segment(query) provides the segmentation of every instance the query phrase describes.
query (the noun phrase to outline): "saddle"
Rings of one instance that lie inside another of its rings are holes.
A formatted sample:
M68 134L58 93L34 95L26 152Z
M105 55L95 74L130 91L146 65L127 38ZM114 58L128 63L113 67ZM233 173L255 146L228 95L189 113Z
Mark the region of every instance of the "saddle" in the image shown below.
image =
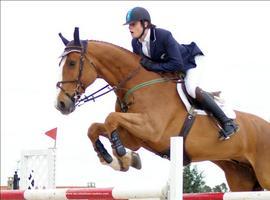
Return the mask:
M195 114L204 115L211 115L205 111L202 105L195 99L188 94L185 86L184 82L182 82L183 84L177 86L178 93L188 112L192 109L193 110L197 113ZM236 119L236 115L234 111L225 101L221 96L221 91L216 91L214 92L208 92L208 93L214 100L228 117L232 119Z
M195 99L189 95L186 89L185 83L183 81L183 84L181 84L182 89L188 101L195 109L204 110L202 105ZM217 91L213 92L206 92L214 99L220 98L221 91Z

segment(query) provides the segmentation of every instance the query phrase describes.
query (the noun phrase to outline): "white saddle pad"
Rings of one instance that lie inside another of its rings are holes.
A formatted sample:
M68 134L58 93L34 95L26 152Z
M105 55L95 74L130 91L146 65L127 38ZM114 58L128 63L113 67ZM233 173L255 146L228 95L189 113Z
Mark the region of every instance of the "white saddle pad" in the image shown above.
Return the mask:
M225 100L219 97L216 97L215 95L214 99L215 101L223 111L228 118L235 119L236 117L236 115L233 109L227 104L225 104ZM183 90L181 85L179 84L177 87L177 88L179 95L187 110L188 112L191 108L191 105L188 100ZM201 115L207 115L207 114L204 110L198 109L193 110L198 114Z

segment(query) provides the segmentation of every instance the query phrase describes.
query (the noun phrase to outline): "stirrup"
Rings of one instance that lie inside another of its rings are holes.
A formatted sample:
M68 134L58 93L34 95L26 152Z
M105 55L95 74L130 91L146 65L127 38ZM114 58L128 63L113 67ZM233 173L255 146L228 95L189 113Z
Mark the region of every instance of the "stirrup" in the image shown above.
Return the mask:
M236 131L233 131L231 134L227 135L226 134L224 130L222 128L219 132L220 134L219 139L220 141L224 141L230 139L230 137L236 133Z
M232 126L234 130L230 133L228 135L222 127L219 132L220 133L219 140L224 141L230 139L230 137L234 135L235 133L239 131L239 129L240 129L238 125L231 122L230 122L226 125L228 125Z

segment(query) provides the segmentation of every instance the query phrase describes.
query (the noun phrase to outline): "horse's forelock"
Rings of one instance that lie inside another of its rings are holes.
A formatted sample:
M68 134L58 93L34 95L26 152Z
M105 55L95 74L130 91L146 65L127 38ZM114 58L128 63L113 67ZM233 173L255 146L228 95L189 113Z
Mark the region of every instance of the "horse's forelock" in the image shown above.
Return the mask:
M77 45L74 40L72 41L70 41L66 46L63 53L59 56L61 57L65 56L72 52L76 52L81 53L85 51L87 47L87 40L80 41L80 43L81 44Z
M72 52L76 52L81 53L81 50L77 49L68 49L66 50L65 48L64 52L58 57L64 57L68 55L68 54Z

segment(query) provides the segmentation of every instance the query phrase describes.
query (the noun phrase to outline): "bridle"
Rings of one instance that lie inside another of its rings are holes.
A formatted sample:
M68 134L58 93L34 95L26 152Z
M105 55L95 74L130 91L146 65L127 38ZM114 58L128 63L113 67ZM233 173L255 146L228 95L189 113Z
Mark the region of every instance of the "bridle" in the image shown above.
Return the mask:
M97 73L97 69L95 65L91 60L85 53L87 49L88 44L88 40L80 40L79 35L79 28L75 26L74 35L74 40L72 41L68 41L60 32L59 35L60 37L63 43L64 43L66 47L63 53L60 57L62 57L62 59L70 53L72 52L76 52L80 53L80 57L79 70L78 77L74 80L63 81L59 81L56 83L56 87L60 89L70 100L74 103L75 107L81 102L83 101L83 102L91 100L95 100L95 98L99 97L107 93L109 92L104 92L103 94L99 95L96 97L94 96L89 99L88 96L81 99L79 98L81 97L80 90L83 90L82 94L83 93L84 93L86 89L85 85L82 83L81 78L83 70L83 65L86 57L86 59L88 59L90 64L94 69ZM63 84L67 84L68 83L74 83L76 84L75 91L73 95L71 95L63 88ZM101 89L91 95L94 95L99 92L105 88L107 88L108 85ZM109 90L111 91L115 89L114 88Z
M117 86L113 86L112 88L108 88L111 86L107 85L105 86L93 93L89 95L88 95L81 99L80 89L83 89L83 94L86 89L86 88L82 82L81 83L81 78L83 70L84 62L85 58L89 61L90 65L97 71L97 67L96 66L89 57L88 58L85 54L87 47L87 42L83 41L83 46L69 46L65 48L64 52L61 57L63 58L65 56L72 52L76 52L80 53L80 56L79 71L77 79L73 80L63 81L58 81L56 85L56 87L60 89L75 105L76 106L81 106L83 103L97 99L97 98L102 96L112 91L117 91L121 90L123 85L138 73L141 67L140 66L134 70L130 72L127 76L119 82ZM73 95L72 96L68 93L66 91L62 86L63 84L67 84L68 83L75 83L76 85L75 91ZM93 96L104 89L109 89L101 94L96 95L98 96Z
M83 70L83 65L85 58L85 54L87 42L86 45L80 46L82 47L76 46L69 46L65 48L64 52L61 57L63 58L63 57L72 52L76 52L80 53L79 71L77 79L74 80L60 81L57 82L56 87L58 88L75 104L80 98L81 97L80 93L80 89L84 90L82 91L84 92L86 88L82 82L81 83L81 78ZM75 83L76 85L74 94L72 96L68 93L66 91L62 86L63 84L67 84L68 83ZM96 68L93 62L90 61L90 63L96 70Z

